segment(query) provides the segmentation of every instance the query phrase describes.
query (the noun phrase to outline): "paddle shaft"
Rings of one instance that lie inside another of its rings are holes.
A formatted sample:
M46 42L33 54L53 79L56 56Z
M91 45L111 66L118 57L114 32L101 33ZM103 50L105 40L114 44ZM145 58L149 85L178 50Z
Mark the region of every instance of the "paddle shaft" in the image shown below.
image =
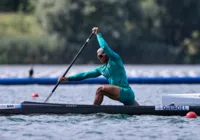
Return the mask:
M71 67L74 63L82 51L88 43L91 38L92 37L94 33L93 34L92 32L88 38L79 51L72 61L68 68L65 72L62 77L64 77L70 69ZM62 81L58 81L60 82L57 82L56 86L54 87L52 91L46 99L45 102L46 103L52 95L60 83Z

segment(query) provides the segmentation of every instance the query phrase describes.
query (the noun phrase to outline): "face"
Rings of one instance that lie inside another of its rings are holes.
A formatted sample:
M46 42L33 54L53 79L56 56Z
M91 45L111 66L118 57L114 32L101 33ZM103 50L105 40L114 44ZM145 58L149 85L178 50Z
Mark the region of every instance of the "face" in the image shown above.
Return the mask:
M97 57L100 61L102 63L106 63L108 59L107 55L101 50L97 52Z

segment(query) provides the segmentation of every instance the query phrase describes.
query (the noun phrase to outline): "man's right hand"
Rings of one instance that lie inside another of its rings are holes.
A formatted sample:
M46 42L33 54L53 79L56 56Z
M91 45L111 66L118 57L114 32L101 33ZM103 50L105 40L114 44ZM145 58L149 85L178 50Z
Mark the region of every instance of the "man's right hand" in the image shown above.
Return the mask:
M66 77L60 77L58 80L58 82L61 82L68 81L68 78Z

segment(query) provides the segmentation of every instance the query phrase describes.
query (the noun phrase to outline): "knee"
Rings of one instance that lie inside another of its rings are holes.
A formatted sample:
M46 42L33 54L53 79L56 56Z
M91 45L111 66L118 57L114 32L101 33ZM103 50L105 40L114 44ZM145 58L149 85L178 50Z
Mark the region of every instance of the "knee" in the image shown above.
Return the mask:
M96 96L102 96L103 94L103 92L97 91L96 94Z
M96 95L103 95L104 87L104 85L101 85L96 91Z

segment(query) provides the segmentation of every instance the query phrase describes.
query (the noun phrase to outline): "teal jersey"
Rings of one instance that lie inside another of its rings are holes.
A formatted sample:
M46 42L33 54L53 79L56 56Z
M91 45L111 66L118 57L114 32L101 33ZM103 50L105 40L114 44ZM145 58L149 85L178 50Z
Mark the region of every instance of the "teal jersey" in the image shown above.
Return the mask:
M100 46L104 51L109 58L108 63L106 64L104 64L91 71L77 74L77 75L72 76L68 77L68 80L71 81L77 81L82 80L88 78L94 78L99 76L102 75L107 79L108 79L109 84L114 85L121 87L129 87L129 86L125 70L123 63L119 55L116 53L111 49L103 38L101 34L97 34L97 38Z

